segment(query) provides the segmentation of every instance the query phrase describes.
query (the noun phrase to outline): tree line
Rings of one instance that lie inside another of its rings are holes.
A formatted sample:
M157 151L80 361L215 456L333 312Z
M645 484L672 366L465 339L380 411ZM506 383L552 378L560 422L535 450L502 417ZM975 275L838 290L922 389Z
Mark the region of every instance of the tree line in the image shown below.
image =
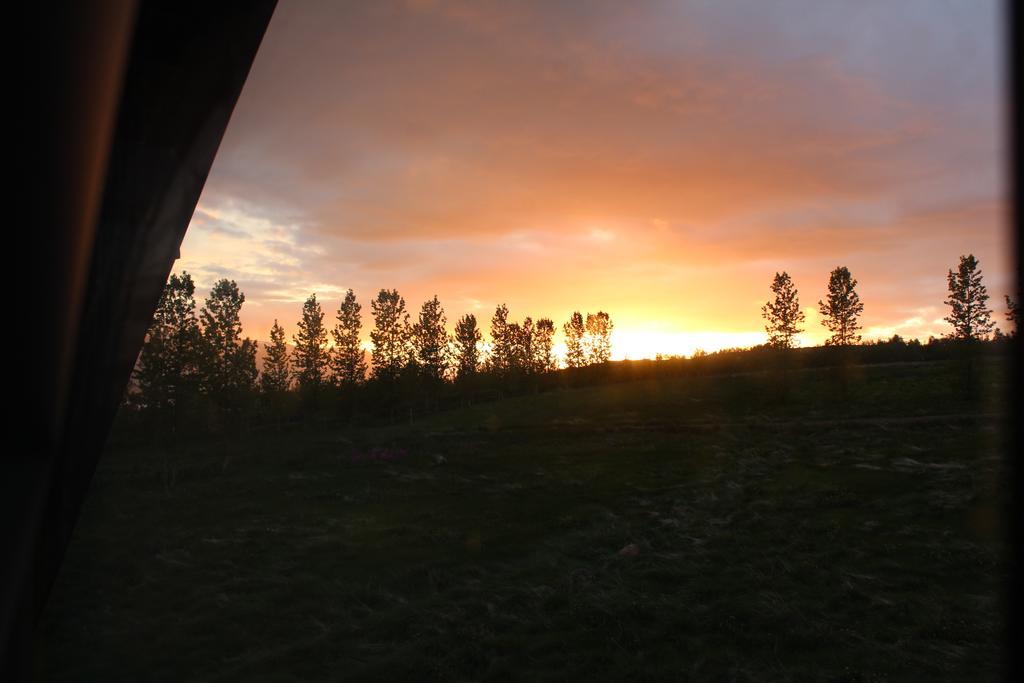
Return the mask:
M953 328L947 338L970 342L987 340L991 336L998 338L1002 334L992 319L993 311L988 305L989 296L983 283L978 261L973 254L961 256L956 270L949 269L947 276L948 298L943 303L951 308L944 320ZM860 343L862 327L859 320L865 308L856 290L857 281L846 266L840 266L831 271L825 299L817 301L822 325L831 333L825 342L825 346L850 346ZM762 316L765 320L769 347L788 349L795 345L797 335L805 331L801 326L807 320L799 302L798 292L789 274L784 271L776 274L770 287L774 297L762 307ZM1019 329L1021 317L1019 301L1006 295L1006 318Z
M514 374L540 374L557 370L558 364L553 352L555 325L551 319L526 317L520 322L509 321L509 307L499 304L490 322L490 346L486 349L482 346L483 334L474 314L465 314L455 324L453 334L448 334L445 310L436 295L422 305L415 321L411 320L404 298L394 289L382 289L370 303L373 320L369 367L361 344L362 308L349 288L337 311L332 329L326 327L322 308L314 293L305 301L290 355L276 319L264 362L263 375L274 378L264 389L286 390L292 378L300 389L328 384L341 388L358 385L368 380L393 381L412 375L429 382L462 382L484 372L500 376ZM588 313L585 322L581 313L575 311L563 327L568 351L566 359L567 367L581 367L610 361L612 322L607 312ZM329 348L328 333L335 343Z
M551 373L559 367L554 352L555 323L550 318L510 320L506 304L497 307L490 321L490 345L483 345L483 333L474 314L462 315L449 335L444 308L436 295L422 304L416 319L412 321L404 299L396 289L382 289L371 302L370 364L361 343L363 325L362 306L350 288L342 299L330 328L315 293L304 302L290 349L278 320L271 327L260 372L256 365L257 342L241 336L240 312L246 298L233 280L222 279L214 285L202 308L196 315L195 284L188 272L171 275L164 289L134 373L145 405L159 408L188 390L213 397L224 408L256 389L269 396L295 389L306 393L328 387L343 389L371 383L398 385L424 390L446 383L465 384L482 374L500 380ZM605 311L584 315L577 310L563 326L566 348L565 366L575 368L607 363L611 357L612 317Z
M555 323L549 318L510 320L506 304L497 306L490 320L488 344L477 318L469 313L458 319L449 335L445 311L437 295L423 303L414 320L397 289L382 289L370 303L369 364L362 344L363 308L351 289L346 292L329 324L315 293L304 302L290 348L283 327L275 320L265 347L261 369L257 367L257 342L242 335L240 312L246 298L233 280L216 281L202 307L196 311L195 284L187 272L171 275L162 293L135 369L141 405L159 409L201 399L208 408L228 418L253 412L259 407L276 414L295 396L345 395L379 408L435 398L445 393L482 391L503 392L554 385L546 380L559 367L554 352ZM976 341L998 335L976 257L967 254L948 275L949 340ZM817 301L822 323L830 333L825 346L846 347L860 344L864 306L856 289L858 283L846 266L836 267L830 274L824 299ZM570 370L606 366L611 356L612 320L606 311L584 314L576 310L561 327L565 344L564 365ZM771 282L772 297L762 308L769 350L794 348L805 318L793 279L782 271ZM1007 319L1020 325L1019 303L1007 295Z

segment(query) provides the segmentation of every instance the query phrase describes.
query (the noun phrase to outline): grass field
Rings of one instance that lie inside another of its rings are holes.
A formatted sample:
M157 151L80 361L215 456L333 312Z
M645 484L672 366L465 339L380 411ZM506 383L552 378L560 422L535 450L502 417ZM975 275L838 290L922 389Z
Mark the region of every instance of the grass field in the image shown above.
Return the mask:
M980 681L998 678L1002 643L1003 536L1000 530L1004 371L998 362L985 367L983 401L962 401L950 366L940 363L859 368L845 401L830 370L797 373L788 401L779 400L778 377L763 375L642 381L514 398L389 427L275 432L182 445L173 451L114 442L102 463L45 615L38 662L50 680L268 681L359 680L635 680Z

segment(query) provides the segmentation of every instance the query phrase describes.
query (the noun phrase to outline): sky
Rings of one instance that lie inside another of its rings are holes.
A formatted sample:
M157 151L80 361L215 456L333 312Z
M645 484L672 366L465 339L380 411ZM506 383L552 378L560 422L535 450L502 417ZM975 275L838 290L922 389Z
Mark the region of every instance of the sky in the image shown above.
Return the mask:
M450 324L472 312L486 330L496 305L507 303L511 319L551 317L559 328L574 310L610 312L614 325L613 358L635 358L757 344L766 341L761 310L777 270L791 274L807 316L802 345L820 344L827 335L816 311L832 269L844 264L859 282L865 338L939 336L946 332L946 274L964 253L977 255L999 324L1013 277L1004 148L1004 40L1000 4L981 0L783 0L486 2L476 1L341 2L281 0L242 92L174 267L195 277L199 303L218 278L234 279L247 296L241 315L245 334L264 341L275 318L293 335L304 299L315 292L330 322L346 288L363 304L364 336L369 338L370 301L381 288L398 288L414 317L422 302L438 294Z

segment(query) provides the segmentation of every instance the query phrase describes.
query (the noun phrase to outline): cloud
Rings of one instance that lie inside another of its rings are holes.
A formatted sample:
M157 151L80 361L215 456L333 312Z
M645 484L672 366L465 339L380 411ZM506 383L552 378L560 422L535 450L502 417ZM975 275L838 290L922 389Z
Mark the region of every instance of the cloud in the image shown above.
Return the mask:
M286 308L314 290L333 298L350 286L366 301L381 287L399 287L411 302L438 294L451 305L485 309L501 302L560 320L576 307L613 308L623 324L640 327L653 318L667 318L678 331L706 326L737 333L760 329L759 303L775 270L789 269L810 301L839 261L860 277L867 306L879 326L903 324L895 302L918 309L942 300L945 268L964 252L979 254L994 285L1008 287L1005 181L1002 172L1000 37L995 3L950 2L938 13L931 2L803 3L436 2L281 2L223 142L184 248L182 262L208 283L220 276L235 277L265 316L298 316Z

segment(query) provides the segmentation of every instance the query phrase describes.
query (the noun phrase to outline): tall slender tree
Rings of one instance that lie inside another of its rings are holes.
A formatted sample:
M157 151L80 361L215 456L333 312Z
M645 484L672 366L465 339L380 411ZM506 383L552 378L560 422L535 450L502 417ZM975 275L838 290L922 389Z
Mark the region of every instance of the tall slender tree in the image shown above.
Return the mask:
M301 318L297 325L298 331L293 337L295 347L292 353L292 362L294 376L300 388L306 389L318 387L323 384L328 364L327 333L323 323L324 313L314 293L304 303Z
M994 323L991 319L992 313L987 304L989 296L982 282L982 274L978 266L978 261L972 254L961 256L957 271L948 270L948 285L949 297L945 302L951 309L950 314L944 318L954 328L948 336L952 338L971 341L988 338L994 328Z
M215 283L200 312L200 319L202 323L202 365L205 388L211 393L222 397L228 392L253 388L256 379L255 344L251 339L241 339L240 311L246 298L234 280L222 279Z
M161 407L175 394L187 385L194 385L198 379L199 348L201 335L196 315L194 298L195 286L189 272L183 271L181 275L171 275L163 290L143 346L135 372L144 400L150 406Z
M827 297L824 301L818 300L819 310L822 317L822 323L832 334L825 345L838 346L846 346L858 343L861 339L859 317L863 312L864 307L856 290L857 281L844 265L834 269L830 274Z
M512 336L509 332L508 308L504 303L497 307L491 321L490 333L491 339L491 347L487 362L488 369L494 372L505 372L511 367L513 348Z
M507 356L504 365L504 371L507 375L522 369L522 358L520 348L522 330L519 323L514 321L508 323L505 329L505 333L507 350Z
M586 355L584 345L586 330L582 314L578 311L572 313L569 321L563 325L566 348L566 365L570 368L583 367L586 363Z
M447 351L448 339L445 327L447 321L439 299L436 295L422 305L418 320L412 328L412 337L416 362L419 371L422 376L437 381L443 380L447 371L448 365Z
M464 380L475 375L478 371L480 366L480 357L479 344L482 338L475 316L471 314L465 314L456 324L453 340L455 348L456 368L456 379Z
M789 275L785 272L775 274L771 289L774 295L774 299L766 303L762 308L762 316L767 320L766 329L769 336L768 342L769 346L786 349L794 347L796 335L804 331L799 325L805 321L805 315L799 305L798 293Z
M553 341L555 330L553 321L548 318L540 318L534 328L531 363L532 371L538 373L544 373L555 369L555 362L553 354Z
M291 375L289 365L289 355L285 339L285 332L275 319L270 332L270 343L265 345L265 355L263 361L263 370L261 376L261 384L263 391L268 393L283 392L289 388L291 381Z
M356 300L353 290L349 289L339 307L336 317L337 322L332 330L334 345L330 355L331 377L336 386L343 387L358 385L365 380L367 368L363 350L360 345L361 317L361 306Z
M603 311L593 314L587 313L585 328L585 347L588 364L599 364L608 362L611 357L611 333L613 326L609 314Z
M410 339L411 333L405 302L396 290L388 290L382 289L375 300L371 302L371 310L374 317L374 328L371 332L373 377L383 379L396 379L404 368L409 364L412 356Z
M510 365L513 370L524 373L531 373L533 369L534 345L534 324L532 318L528 316L521 323L510 327L510 344L512 352Z

